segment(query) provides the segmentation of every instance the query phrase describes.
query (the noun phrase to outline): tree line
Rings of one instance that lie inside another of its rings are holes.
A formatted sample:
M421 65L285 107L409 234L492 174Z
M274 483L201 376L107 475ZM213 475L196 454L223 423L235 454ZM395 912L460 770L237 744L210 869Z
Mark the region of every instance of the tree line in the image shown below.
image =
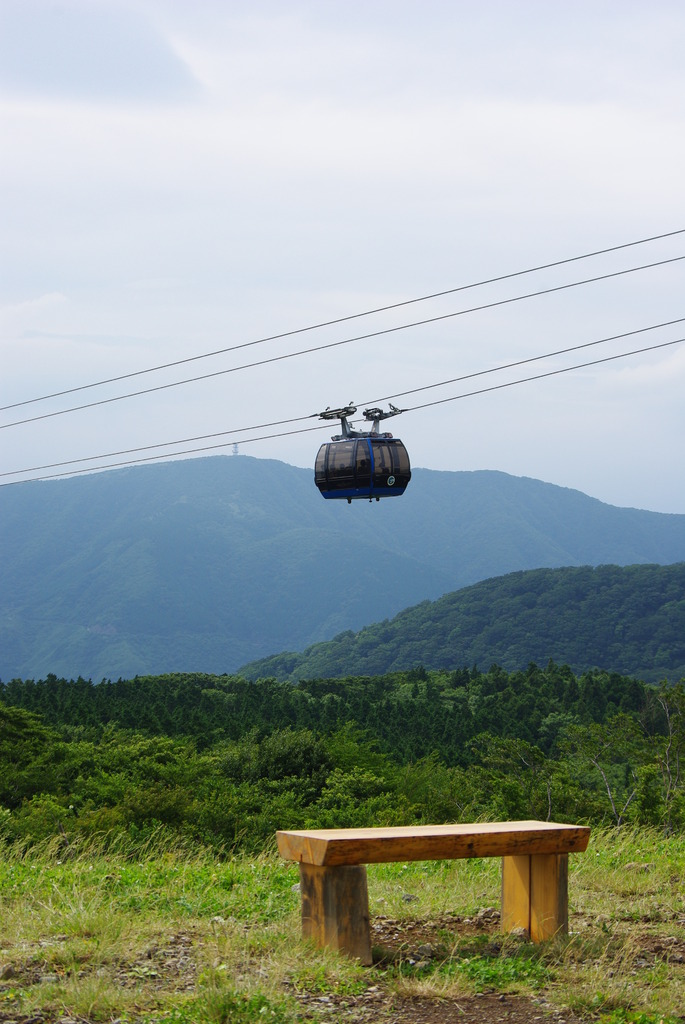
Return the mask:
M669 830L685 828L685 791L679 769L685 742L685 693L683 684L648 686L638 680L596 670L577 676L567 667L551 663L511 674L494 664L486 673L475 667L442 672L419 669L382 676L308 680L297 686L266 679L251 683L239 677L180 674L93 683L82 679L15 680L0 685L0 832L8 841L33 842L56 835L66 847L79 836L117 837L135 845L159 829L225 848L259 850L272 843L276 829L469 820L477 818L529 818L660 825Z

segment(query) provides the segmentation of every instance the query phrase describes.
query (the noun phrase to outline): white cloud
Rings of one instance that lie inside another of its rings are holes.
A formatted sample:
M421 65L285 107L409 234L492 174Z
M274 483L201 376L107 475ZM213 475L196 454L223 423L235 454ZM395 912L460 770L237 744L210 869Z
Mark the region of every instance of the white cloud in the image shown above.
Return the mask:
M52 97L86 97L91 101L121 99L132 101L138 99L170 101L190 97L198 90L188 70L159 34L131 8L114 3L88 3L77 0L57 4L43 0L4 0L0 16L0 88L11 94L42 95Z
M67 297L63 293L57 292L50 292L37 297L28 299L22 302L0 306L0 317L10 317L18 315L22 315L47 308L51 309L57 304L61 304L67 301Z
M3 227L3 352L12 355L0 385L7 401L161 363L683 226L685 143L681 129L685 88L681 55L685 21L680 5L496 3L478 5L371 1L361 7L320 2L103 2L64 0L37 26L46 4L31 1L5 5L29 46L26 67L0 67L0 127L8 140L0 180ZM13 431L13 460L44 447L63 457L237 426L306 413L341 402L366 400L679 316L684 265L675 265L235 374L102 409L53 419L49 431ZM681 427L682 357L669 350L611 366L409 414L400 423L418 463L448 469L491 467L571 484L610 500L685 510L685 484L659 483L653 458L638 464L629 452L668 451L676 422ZM678 238L432 303L250 350L252 359L499 299L684 252ZM307 465L319 439L314 435L251 446L247 451ZM61 10L69 30L62 57L39 64L48 30ZM231 355L196 365L209 371L244 360ZM602 422L607 448L595 459ZM669 409L667 425L655 409Z

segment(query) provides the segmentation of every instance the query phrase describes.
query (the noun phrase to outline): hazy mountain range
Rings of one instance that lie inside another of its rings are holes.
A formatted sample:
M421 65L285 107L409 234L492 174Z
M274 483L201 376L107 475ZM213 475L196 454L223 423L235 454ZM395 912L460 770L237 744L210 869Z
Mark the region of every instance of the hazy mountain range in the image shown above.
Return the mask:
M324 502L313 484L313 471L243 456L221 456L111 471L59 481L34 482L0 488L0 679L56 675L102 679L172 671L232 672L245 663L284 651L300 651L312 644L384 620L421 601L437 598L482 580L525 569L589 565L669 564L685 560L685 516L611 507L574 490L495 472L439 472L416 469L404 497L375 503Z

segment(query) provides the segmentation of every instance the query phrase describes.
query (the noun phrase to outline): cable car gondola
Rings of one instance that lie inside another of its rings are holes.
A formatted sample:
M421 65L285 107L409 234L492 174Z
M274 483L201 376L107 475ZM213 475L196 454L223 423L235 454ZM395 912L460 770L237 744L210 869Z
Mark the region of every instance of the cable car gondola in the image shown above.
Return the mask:
M355 431L349 427L348 418L356 412L356 407L352 405L341 409L327 410L318 415L323 419L341 419L342 433L320 447L315 463L315 483L325 499L346 499L350 504L353 499L377 500L401 495L410 481L411 475L409 456L403 443L391 434L378 432L380 420L403 412L390 404L390 411L373 408L364 410L365 420L374 422L370 431Z

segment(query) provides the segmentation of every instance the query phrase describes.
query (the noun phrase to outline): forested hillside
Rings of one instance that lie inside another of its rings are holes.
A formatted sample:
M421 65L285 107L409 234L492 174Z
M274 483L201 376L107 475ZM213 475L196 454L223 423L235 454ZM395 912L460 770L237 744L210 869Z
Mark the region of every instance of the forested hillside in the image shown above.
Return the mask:
M93 474L68 480L27 483L0 489L0 678L45 676L49 672L98 680L169 671L234 672L241 664L285 650L302 651L306 646L389 617L425 599L434 599L478 581L522 569L572 565L671 563L685 559L685 516L613 508L573 490L494 472L444 473L415 469L410 487L401 499L375 503L323 502L314 485L313 472L272 461L218 456Z
M531 664L526 671L510 674L495 665L488 672L465 668L450 672L427 673L424 669L379 676L304 681L298 686L267 679L252 683L238 676L171 675L97 684L49 677L44 680L15 681L0 685L0 701L39 715L50 727L79 730L82 735L101 735L104 729L113 727L158 735L190 738L201 747L251 734L264 736L276 729L307 727L327 734L351 725L379 742L385 751L405 761L436 753L452 765L470 762L469 742L480 733L522 738L550 751L564 723L599 721L618 711L636 712L645 704L647 690L643 682L598 670L577 678L568 668L549 664L545 670Z
M243 667L240 673L252 679L269 676L292 681L345 674L378 674L417 667L453 669L463 665L488 666L494 662L511 671L524 667L530 661L545 663L548 659L567 664L578 674L597 666L610 666L614 671L654 682L667 677L674 681L685 676L685 562L669 566L609 566L534 570L492 579L404 611L391 620L369 626L355 634L349 630L328 642L311 646L301 654L285 653Z
M635 680L599 671L576 677L568 668L550 664L511 674L499 668L436 673L420 670L380 677L309 681L295 687L268 679L253 684L237 677L171 676L93 685L83 680L15 681L0 688L0 835L27 842L49 837L95 836L140 843L159 827L205 843L259 849L272 842L276 828L464 820L481 816L662 824L675 828L685 824L685 792L676 768L685 746L685 694L682 687L652 689Z

